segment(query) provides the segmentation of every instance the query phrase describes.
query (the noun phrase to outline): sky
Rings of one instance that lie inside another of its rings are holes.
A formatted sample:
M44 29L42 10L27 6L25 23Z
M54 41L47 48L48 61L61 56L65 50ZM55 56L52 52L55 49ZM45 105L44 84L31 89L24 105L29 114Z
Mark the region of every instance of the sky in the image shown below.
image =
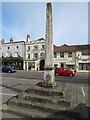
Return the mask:
M0 26L2 26L2 35L0 31L0 38L4 38L6 42L9 42L10 38L13 37L14 41L18 41L21 40L25 41L27 33L28 35L29 33L31 41L36 40L40 38L45 38L46 26L46 2L2 2L2 22L0 18L0 23L2 23ZM68 44L69 45L88 44L88 2L52 2L52 6L53 22L53 43L56 45Z

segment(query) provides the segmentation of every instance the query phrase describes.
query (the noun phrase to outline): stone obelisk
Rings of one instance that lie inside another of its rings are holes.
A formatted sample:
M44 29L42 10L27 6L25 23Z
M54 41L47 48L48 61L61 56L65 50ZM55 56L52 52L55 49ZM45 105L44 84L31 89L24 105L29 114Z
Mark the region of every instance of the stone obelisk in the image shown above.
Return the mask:
M46 8L46 33L45 37L46 41L46 45L45 58L45 62L44 77L44 86L49 87L50 86L51 87L55 87L56 85L55 81L54 68L54 59L53 44L53 35L52 20L52 4L51 3L47 3Z

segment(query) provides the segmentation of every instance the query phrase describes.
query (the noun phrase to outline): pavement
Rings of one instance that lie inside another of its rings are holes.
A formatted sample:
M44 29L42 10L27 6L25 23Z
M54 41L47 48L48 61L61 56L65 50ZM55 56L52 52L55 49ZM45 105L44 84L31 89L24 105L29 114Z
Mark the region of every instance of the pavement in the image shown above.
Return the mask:
M19 84L16 86L13 85L11 86L6 87L12 89L12 91L18 92L16 93L18 94L25 91L29 88L38 89L36 90L44 89L44 90L46 89L47 92L47 90L50 91L60 92L63 93L64 97L66 100L66 101L70 102L70 108L76 111L80 112L80 115L85 118L88 118L88 108L90 108L90 104L88 100L88 88L87 86L83 86L83 87L79 85L64 83L56 82L57 86L54 88L48 88L44 88L40 86L41 82L41 81L30 80L29 83L25 83Z
M71 106L74 107L78 104L81 103L86 103L84 104L90 105L89 101L87 100L89 99L88 96L88 86L82 86L78 84L74 84L64 83L56 81L57 86L54 88L49 88L49 90L52 89L50 90L60 91L64 93L64 97L71 102ZM8 86L3 85L3 87L5 87L11 89L11 90L16 92L19 93L28 89L29 88L34 87L38 89L40 88L40 86L36 85L42 81L38 80L37 81L35 80L31 80L28 82L22 82L21 84L15 85L10 85L12 86L8 85ZM12 79L14 79L13 77Z
M88 93L88 86L84 85L77 84L71 83L72 84L68 83L64 83L56 81L57 86L54 88L45 88L45 89L56 91L63 92L64 96L67 101L70 101L71 105L71 108L77 110L77 111L81 111L82 109L81 116L87 117L88 115L87 108L90 108L90 99ZM18 83L17 84L12 83L14 82L16 83L15 78L10 78L14 81L13 82L5 86L5 84L3 84L3 86L1 87L12 90L13 91L12 95L13 94L12 98L13 97L15 92L15 96L16 95L22 92L27 90L29 88L35 88L40 89L42 88L38 85L41 83L41 80L37 80L31 79L30 80L26 79L19 78L19 79L17 78ZM12 97L8 98L8 99L12 99L10 98ZM8 76L7 79L9 79ZM6 102L5 100L4 104ZM81 74L83 73L78 73ZM4 81L2 82L4 83Z

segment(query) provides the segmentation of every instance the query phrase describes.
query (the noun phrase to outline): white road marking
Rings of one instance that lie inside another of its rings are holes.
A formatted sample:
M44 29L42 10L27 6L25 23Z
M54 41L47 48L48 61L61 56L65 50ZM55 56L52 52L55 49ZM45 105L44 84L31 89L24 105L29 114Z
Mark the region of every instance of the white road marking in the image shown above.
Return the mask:
M85 93L83 87L82 88L82 92L85 97Z
M15 96L17 94L10 94L4 93L0 93L0 94L5 95L11 96Z

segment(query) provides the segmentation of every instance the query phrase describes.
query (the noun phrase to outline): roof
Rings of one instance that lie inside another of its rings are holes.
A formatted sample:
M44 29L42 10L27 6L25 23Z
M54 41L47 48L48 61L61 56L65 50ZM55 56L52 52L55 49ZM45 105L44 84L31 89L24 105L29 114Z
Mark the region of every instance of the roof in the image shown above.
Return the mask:
M11 43L9 42L3 44L8 44L19 43L25 43L25 41L18 41L14 42Z
M76 50L90 50L90 44L86 44L88 45L76 45L75 48L76 46Z
M55 46L54 44L54 52L71 52L83 50L90 50L90 44L84 45L70 45L70 46L65 44L60 46Z

